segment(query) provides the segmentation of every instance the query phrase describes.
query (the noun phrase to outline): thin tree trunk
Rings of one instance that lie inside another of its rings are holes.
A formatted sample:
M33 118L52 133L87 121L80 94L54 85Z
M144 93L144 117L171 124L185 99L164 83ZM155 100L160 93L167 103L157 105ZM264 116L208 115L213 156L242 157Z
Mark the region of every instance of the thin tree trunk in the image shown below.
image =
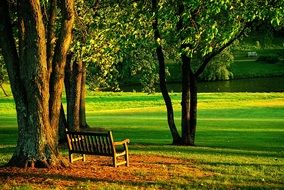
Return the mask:
M72 37L72 32L74 20L75 19L74 2L73 0L66 0L58 5L61 5L62 20L61 23L61 28L59 36L56 43L55 49L54 51L56 52L53 58L52 71L50 81L50 100L49 104L50 110L50 121L52 128L57 129L54 131L58 132L59 119L61 106L61 98L63 89L64 79L64 75L66 62L67 52L68 52Z
M82 73L81 88L80 105L80 128L87 129L85 128L89 128L89 125L87 124L86 117L86 108L85 106L86 102L85 104L86 92L86 65L83 61L82 63Z
M156 51L157 56L159 65L159 82L160 88L164 101L166 105L168 126L169 126L173 141L172 143L175 144L181 144L181 137L180 137L175 124L174 117L174 113L171 98L169 95L166 83L165 63L165 62L162 48L160 44L157 44ZM158 28L157 6L157 2L156 0L152 0L152 4L153 12L155 13L155 17L153 21L152 25L154 32L154 37L156 41L160 38L161 38Z
M190 145L190 101L190 60L186 55L182 54L182 100L181 104L182 108L182 119L181 117L182 123L182 143L185 145Z
M81 72L82 70L82 66L81 62L75 61L71 62L73 61L69 60L71 61L67 67L65 72L67 73L66 76L66 80L65 84L67 96L67 119L68 125L71 130L79 130L80 128L80 112L81 84L82 76Z
M59 144L62 144L66 142L65 131L67 128L68 130L67 121L65 115L63 104L61 104L60 116L59 125L58 133L59 135L59 141L58 139Z
M67 127L69 130L73 130L70 126L69 124L68 126L69 120L72 118L69 118L69 111L70 113L69 109L71 109L71 102L69 101L71 98L71 81L72 65L71 67L72 56L73 55L69 54L68 53L66 61L65 74L64 81L66 97L67 107Z
M190 73L190 123L190 130L189 141L189 145L194 146L195 144L196 127L197 125L197 80L195 76L191 71Z
M80 60L76 60L73 64L73 77L71 77L71 88L73 92L73 105L72 109L73 123L70 123L70 125L73 124L76 129L80 129L80 111L81 95L81 91L82 73L82 61Z
M55 39L56 37L55 33L56 15L57 9L56 11L57 0L50 0L49 3L48 17L47 34L47 61L49 76L49 78L52 71L52 61L54 54Z
M71 130L80 130L80 128L84 129L85 128L89 128L89 127L86 121L85 98L85 90L86 70L86 65L79 59L75 61L72 61L72 55L68 55L67 61L67 65L65 71L65 84L67 103L67 118L68 128Z
M169 126L173 141L173 144L181 144L181 138L178 133L175 123L174 118L174 113L170 95L169 94L166 86L165 73L165 69L164 58L161 47L157 47L156 50L157 56L158 54L159 69L159 73L160 89L163 96L164 101L166 105L167 113L168 126Z

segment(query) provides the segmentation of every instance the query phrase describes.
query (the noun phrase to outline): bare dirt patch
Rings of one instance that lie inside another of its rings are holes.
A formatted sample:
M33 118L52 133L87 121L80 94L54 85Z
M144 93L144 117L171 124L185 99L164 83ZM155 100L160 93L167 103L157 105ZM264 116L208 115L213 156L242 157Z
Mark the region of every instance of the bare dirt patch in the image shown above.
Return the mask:
M92 184L100 183L122 185L127 187L140 186L144 186L169 183L172 181L183 179L188 180L192 175L196 178L200 178L213 175L212 173L201 170L195 167L194 163L190 160L154 155L130 155L130 167L122 166L115 168L111 166L112 161L110 157L87 156L87 162L78 161L72 164L68 168L54 169L56 168L48 169L29 169L5 167L0 168L0 184L4 184L2 188L8 188L15 186L27 185L37 189L47 189L51 187L58 189L63 189L75 187L85 182Z

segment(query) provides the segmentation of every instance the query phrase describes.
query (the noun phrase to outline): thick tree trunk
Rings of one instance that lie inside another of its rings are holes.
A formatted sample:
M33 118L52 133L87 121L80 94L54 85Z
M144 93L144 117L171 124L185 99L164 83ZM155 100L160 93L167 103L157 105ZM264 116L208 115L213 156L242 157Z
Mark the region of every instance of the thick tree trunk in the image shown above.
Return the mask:
M190 145L190 101L190 61L191 61L186 55L182 54L182 99L181 103L182 109L182 119L181 117L182 125L182 144L185 145Z
M174 113L171 98L169 95L166 83L165 63L165 62L162 48L160 44L157 44L156 51L157 56L159 65L159 82L160 88L164 101L166 105L168 126L169 126L173 141L172 143L176 145L181 143L181 137L180 137L175 124L174 117ZM154 32L154 37L156 41L160 38L161 38L158 28L157 8L157 2L156 0L152 0L152 4L153 12L155 12L155 17L153 21L152 25Z
M57 162L56 157L58 153L56 148L55 137L53 132L50 126L48 105L49 95L49 86L47 82L46 58L45 43L45 32L40 9L39 2L22 2L19 7L22 11L24 31L30 31L25 33L22 36L24 47L20 52L25 59L21 60L14 65L13 71L8 67L9 73L15 72L19 72L20 79L10 75L12 88L18 88L12 92L16 102L19 131L19 135L16 149L14 154L9 163L11 166L22 166L33 165L40 166L51 165L55 162ZM18 57L16 49L3 51L12 52L14 56ZM6 64L8 65L12 64L7 57L4 54ZM19 102L16 100L23 99L19 95L19 90L25 99L24 101ZM20 87L14 84L14 82L19 83ZM18 66L20 61L21 67ZM13 35L11 31L9 35ZM18 81L13 81L14 78Z
M19 56L16 47L16 43L13 37L11 22L7 1L0 1L0 34L1 46L8 72L12 91L16 105L18 125L18 137L17 146L12 158L9 162L10 166L31 167L41 167L58 166L62 163L59 157L59 153L57 148L58 142L58 125L61 101L62 85L66 54L71 40L71 31L74 19L73 0L67 0L62 5L62 12L63 18L61 34L57 42L56 55L53 60L52 81L49 81L49 74L47 61L46 40L45 28L42 16L40 2L39 0L24 0L18 1L19 37Z

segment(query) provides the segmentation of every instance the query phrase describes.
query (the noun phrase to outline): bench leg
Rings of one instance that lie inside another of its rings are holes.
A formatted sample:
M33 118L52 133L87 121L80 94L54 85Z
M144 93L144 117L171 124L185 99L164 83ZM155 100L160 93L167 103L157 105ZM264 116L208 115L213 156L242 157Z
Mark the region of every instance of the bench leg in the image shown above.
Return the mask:
M128 148L127 144L124 144L125 154L125 159L127 168L129 165L129 161Z
M81 156L77 157L74 158L74 155L71 153L69 153L69 159L70 163L74 163L73 162L81 159L81 160L85 162L86 161L86 157L85 154L81 154Z
M129 156L127 152L125 155L126 166L128 167L129 165Z
M73 157L72 153L69 153L69 159L70 163L73 163Z
M114 167L117 167L117 159L115 154L113 157L113 163Z

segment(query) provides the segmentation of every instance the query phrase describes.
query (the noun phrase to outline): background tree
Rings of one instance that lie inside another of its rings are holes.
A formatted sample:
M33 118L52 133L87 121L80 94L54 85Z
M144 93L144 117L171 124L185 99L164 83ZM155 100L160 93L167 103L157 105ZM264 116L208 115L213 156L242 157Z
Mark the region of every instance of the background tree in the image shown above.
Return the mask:
M42 167L57 166L62 164L57 147L58 141L58 126L61 103L61 97L63 88L64 72L67 52L71 41L71 35L74 19L74 4L73 0L57 1L56 0L44 1L35 0L29 1L25 0L21 1L16 1L16 4L10 1L5 0L0 2L0 39L2 51L7 69L12 91L16 106L18 126L18 137L17 146L13 155L8 164L12 166L30 167ZM55 9L60 15L60 19L51 19ZM60 21L60 27L56 28L59 32L55 34L55 24ZM12 24L13 20L12 18L16 18L18 25ZM13 34L13 29L17 29L17 35ZM9 12L12 8L13 12Z
M115 91L120 90L120 86L126 79L133 78L143 84L145 91L150 92L155 88L155 82L157 79L157 74L155 71L156 65L151 54L151 50L153 42L150 35L151 29L148 24L149 20L144 14L150 14L144 10L144 4L139 4L128 1L76 1L76 16L75 25L73 31L73 42L71 45L70 53L67 57L67 63L65 71L65 83L67 103L67 122L63 122L72 130L78 130L88 127L86 120L85 105L85 83L87 83L90 89L94 90L98 89L111 90ZM64 139L64 127L61 128L62 139ZM64 121L64 111L62 111L62 121Z
M153 91L157 77L157 66L153 58L153 46L151 26L150 13L147 8L147 3L141 2L137 3L132 1L100 1L99 5L94 14L92 5L82 9L82 20L78 23L83 23L85 28L84 33L84 41L80 40L76 42L73 47L75 51L80 50L81 56L87 67L87 84L91 90L111 90L116 91L120 90L120 86L130 82L142 83L145 91Z
M231 71L230 72L230 67L234 60L234 58L233 54L230 49L231 48L226 48L211 60L206 67L202 73L201 73L199 78L202 80L210 81L221 80L229 80L233 78L233 75Z
M73 30L73 42L71 45L71 50L67 57L67 62L65 70L65 78L64 82L67 102L67 119L66 124L70 130L78 130L82 129L89 128L86 119L85 101L86 91L86 64L83 57L86 49L87 41L89 37L89 34L92 29L90 25L92 22L93 15L95 15L99 5L99 1L98 0L94 1L76 1L76 15L75 24ZM64 116L64 111L62 111L62 115ZM60 128L64 130L64 126ZM61 119L64 121L64 118ZM64 138L64 135L61 136ZM63 132L60 134L64 134Z
M5 90L3 86L4 83L8 81L8 77L6 68L5 67L3 57L1 55L1 51L0 53L0 87L2 90L5 96L9 96L8 95Z
M248 1L203 1L161 1L158 3L154 0L152 2L154 15L153 28L155 31L155 38L157 47L159 66L163 68L164 63L164 52L170 45L175 54L176 60L180 60L182 67L182 98L181 102L182 108L182 131L181 140L176 144L195 145L195 137L197 121L197 80L211 61L224 50L228 47L246 31L252 21L256 19L263 19L265 14L268 9L263 10L264 5L268 5L269 1L258 1L254 2ZM170 98L163 97L167 105L171 105ZM161 77L160 81L165 81L164 74L159 76ZM273 6L278 7L277 2L273 2ZM164 94L168 93L165 87L164 88ZM170 113L168 108L168 115L174 115ZM178 137L173 137L175 142Z

